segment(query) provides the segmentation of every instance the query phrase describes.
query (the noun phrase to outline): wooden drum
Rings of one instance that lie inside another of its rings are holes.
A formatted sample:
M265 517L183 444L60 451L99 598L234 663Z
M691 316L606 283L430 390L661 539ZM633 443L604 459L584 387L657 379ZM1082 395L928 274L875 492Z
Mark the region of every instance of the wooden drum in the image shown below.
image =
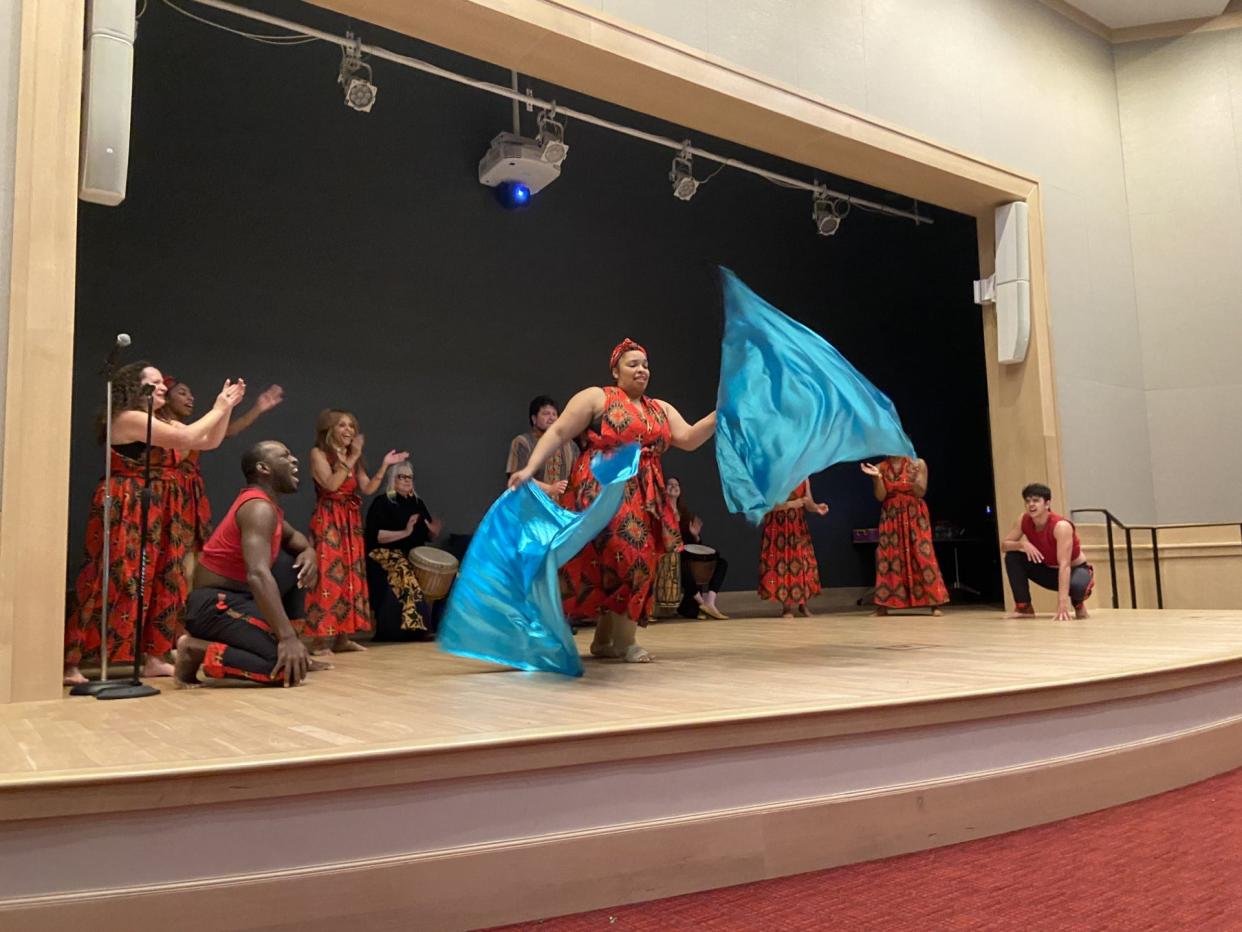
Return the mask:
M455 557L440 549L428 546L422 546L411 549L409 557L426 600L433 601L445 598L457 574L459 562Z
M680 568L679 555L676 551L662 554L658 561L655 584L655 602L658 606L666 608L675 608L681 603L683 596L680 578Z
M717 552L711 547L700 544L686 544L682 556L687 562L690 574L697 586L703 587L708 585L714 573L717 560Z

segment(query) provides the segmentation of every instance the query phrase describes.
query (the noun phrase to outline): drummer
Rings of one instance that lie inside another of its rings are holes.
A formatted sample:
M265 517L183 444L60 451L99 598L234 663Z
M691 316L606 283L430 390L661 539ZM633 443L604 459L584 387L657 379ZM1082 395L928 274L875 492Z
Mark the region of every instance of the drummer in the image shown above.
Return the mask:
M718 594L728 569L728 561L717 552L703 545L702 536L703 522L699 516L690 511L683 498L680 480L670 476L666 481L666 495L676 506L683 542L687 547L687 552L682 552L680 572L683 596L677 612L684 618L711 618L724 620L729 617L719 610L716 603ZM691 571L691 560L687 556L691 548L699 548L705 553L709 551L715 555L715 567L707 587L698 586Z
M439 611L434 615L420 588L409 556L411 549L427 545L442 533L442 523L432 516L426 504L416 493L412 466L407 461L395 465L389 469L387 491L373 500L366 515L364 539L367 556L367 578L370 602L375 620L375 640L433 640Z

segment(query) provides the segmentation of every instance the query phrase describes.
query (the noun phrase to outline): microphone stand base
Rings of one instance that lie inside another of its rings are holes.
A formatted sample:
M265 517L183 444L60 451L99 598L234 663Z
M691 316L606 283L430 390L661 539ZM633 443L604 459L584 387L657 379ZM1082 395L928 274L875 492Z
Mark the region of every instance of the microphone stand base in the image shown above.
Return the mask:
M94 696L105 690L126 686L132 682L130 678L117 679L96 680L78 684L70 688L69 696Z
M145 684L132 682L99 691L95 697L100 700L125 699L140 698L157 695L161 692L158 688Z

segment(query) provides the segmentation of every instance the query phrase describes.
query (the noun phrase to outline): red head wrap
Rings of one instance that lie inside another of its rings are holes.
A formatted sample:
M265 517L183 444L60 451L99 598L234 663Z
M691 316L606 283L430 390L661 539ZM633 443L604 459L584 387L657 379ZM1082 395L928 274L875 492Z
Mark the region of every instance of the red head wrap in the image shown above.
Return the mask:
M609 368L612 369L616 368L624 354L631 351L638 351L646 355L646 351L644 347L627 337L620 342L613 350L610 357Z
M181 381L173 376L165 376L163 380L164 385L167 390L170 390Z

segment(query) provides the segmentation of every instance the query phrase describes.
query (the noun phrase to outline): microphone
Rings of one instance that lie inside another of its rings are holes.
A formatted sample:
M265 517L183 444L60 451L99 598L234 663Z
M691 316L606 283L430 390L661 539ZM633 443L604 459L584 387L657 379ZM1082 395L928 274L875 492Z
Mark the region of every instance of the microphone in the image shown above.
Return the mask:
M151 383L146 383L140 386L140 396L145 399L153 397L156 386Z
M115 369L117 360L121 350L131 345L132 339L128 333L120 333L116 335L115 341L107 357L104 368L104 374L110 374Z

